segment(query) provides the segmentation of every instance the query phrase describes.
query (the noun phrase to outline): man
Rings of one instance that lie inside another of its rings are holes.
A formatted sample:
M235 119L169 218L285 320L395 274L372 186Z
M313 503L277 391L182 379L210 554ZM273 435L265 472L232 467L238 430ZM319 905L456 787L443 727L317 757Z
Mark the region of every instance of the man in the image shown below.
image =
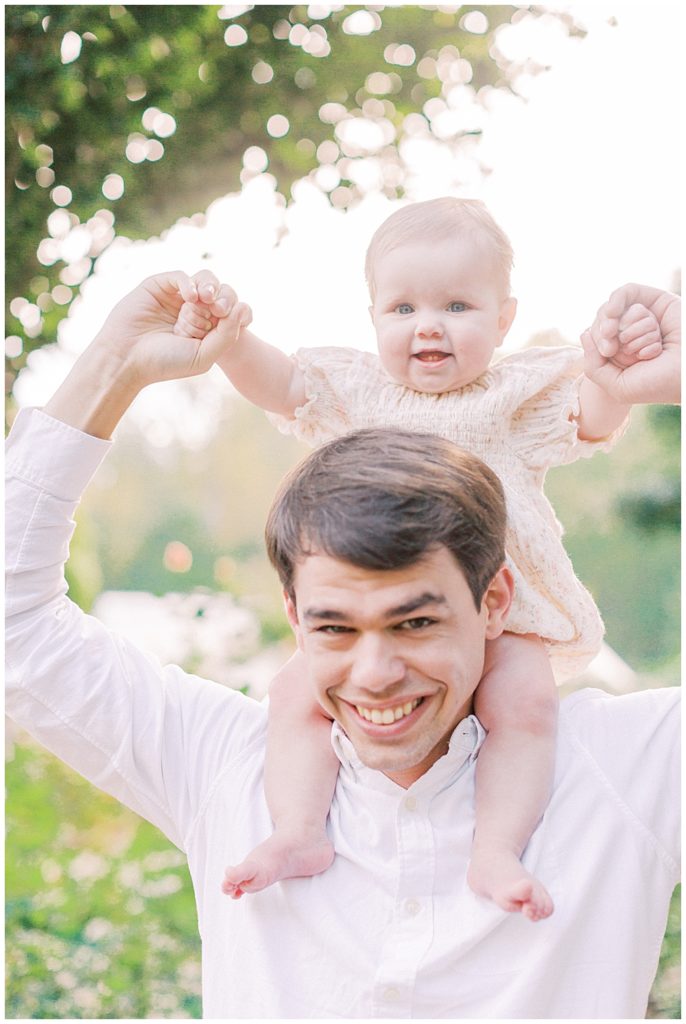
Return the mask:
M181 302L194 294L197 283L178 273L149 279L119 304L45 410L21 413L8 446L8 709L15 719L67 763L160 827L188 855L202 938L205 1017L574 1018L643 1016L677 872L675 691L649 691L618 699L590 690L565 701L561 715L556 786L548 809L523 858L551 890L557 910L536 926L475 896L464 881L472 839L474 766L484 732L470 712L472 694L480 678L485 640L502 630L511 596L510 576L501 563L503 506L498 481L476 460L437 440L428 461L420 435L365 432L338 440L310 457L279 496L270 517L269 544L288 591L288 615L302 638L313 688L335 722L332 739L341 767L329 823L336 861L322 876L291 880L235 903L219 893L223 870L271 831L262 785L266 714L262 706L232 691L157 664L67 601L63 571L75 504L107 448L106 439L138 391L151 382L205 371L231 342L246 311L237 305L201 343L172 333ZM607 362L595 337L597 371L610 388L632 390L633 400L674 401L678 345L678 300L650 289L639 289L635 299L653 308L663 330L664 352L631 375ZM465 517L465 539L480 531L479 543L470 545L434 534L430 512L448 501ZM344 489L353 531L326 530L326 510L340 504L341 489L327 490L333 478ZM390 727L367 719L366 710L410 705L410 714ZM292 511L304 496L315 511L305 537ZM361 499L393 493L403 500L387 501L380 514ZM484 595L475 602L472 576L486 570ZM399 565L392 556L401 539L415 548ZM607 317L629 297L626 291L604 310Z

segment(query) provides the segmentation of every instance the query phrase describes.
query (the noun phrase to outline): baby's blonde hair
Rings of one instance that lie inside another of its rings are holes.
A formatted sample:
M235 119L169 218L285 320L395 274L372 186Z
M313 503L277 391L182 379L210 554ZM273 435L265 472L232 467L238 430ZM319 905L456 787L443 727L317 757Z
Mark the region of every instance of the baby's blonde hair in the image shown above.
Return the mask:
M491 247L497 271L501 277L505 298L510 292L510 276L513 260L513 251L510 241L491 215L486 206L478 200L443 197L437 199L413 203L396 211L385 220L373 235L367 251L365 266L365 275L372 300L375 293L374 268L378 260L390 251L405 243L422 238L428 240L447 240L457 235L462 231L472 231L479 234Z

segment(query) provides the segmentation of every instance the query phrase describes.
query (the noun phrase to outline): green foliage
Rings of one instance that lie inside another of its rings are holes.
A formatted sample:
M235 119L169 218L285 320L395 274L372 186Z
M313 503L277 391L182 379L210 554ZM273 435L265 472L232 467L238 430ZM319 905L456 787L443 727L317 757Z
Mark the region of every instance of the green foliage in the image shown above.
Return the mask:
M103 588L103 581L100 564L95 545L95 530L93 521L85 519L73 537L70 546L70 557L65 569L70 598L78 604L84 611L89 612L96 598Z
M234 15L212 5L63 5L6 6L6 159L7 303L19 295L41 309L41 320L29 329L8 312L7 333L20 337L24 350L8 362L9 383L24 365L28 353L55 338L58 325L98 257L117 233L140 239L165 230L179 218L204 210L213 199L236 189L254 172L242 165L245 151L254 145L264 150L280 189L286 195L293 180L334 161L341 181L332 201L345 207L360 194L354 168L369 152L341 141L335 132L339 119L363 117L384 128L373 150L390 168L383 190L391 196L402 194L403 166L397 143L407 131L406 115L416 114L421 132L432 134L431 116L423 105L452 85L447 64L461 58L470 89L507 88L514 69L493 47L496 29L522 11L502 5L355 7L256 4ZM87 233L83 255L69 257L58 247L61 239L80 224ZM347 18L366 11L374 27L368 34L352 34ZM125 191L117 200L103 195L103 182L112 174L122 177ZM71 190L64 207L61 227L47 220L57 209L55 185ZM469 12L483 12L488 31L464 28ZM290 123L285 136L266 128L272 115L284 115ZM569 14L557 16L570 33L577 31ZM457 147L469 133L455 132L449 142ZM157 125L150 109L173 117ZM340 105L330 117L322 108L329 102ZM61 53L69 32L74 49ZM399 43L407 48L395 57Z
M678 409L634 409L629 430L610 455L600 454L550 472L545 489L565 529L564 542L577 574L595 597L605 622L608 643L634 668L645 673L667 672L665 681L677 683L680 625L680 539L667 503L658 504L663 514L646 519L637 514L636 493L643 494L641 509L650 501L657 504L658 495L679 493L680 481Z
M95 1018L200 1017L200 953L192 887L183 855L153 828L110 798L104 796L47 753L24 740L16 744L6 770L9 793L6 810L8 836L6 851L7 1017L66 1019Z
M651 994L647 1016L650 1019L681 1019L680 978L681 930L681 886L678 885L672 898L666 933L662 946L658 973Z
M658 466L653 466L649 472L643 475L639 487L635 485L619 498L617 509L619 516L623 517L645 533L663 529L679 531L681 522L681 496L679 459L680 455L681 415L680 408L676 406L655 406L647 409L647 419L656 436L660 439L662 457Z

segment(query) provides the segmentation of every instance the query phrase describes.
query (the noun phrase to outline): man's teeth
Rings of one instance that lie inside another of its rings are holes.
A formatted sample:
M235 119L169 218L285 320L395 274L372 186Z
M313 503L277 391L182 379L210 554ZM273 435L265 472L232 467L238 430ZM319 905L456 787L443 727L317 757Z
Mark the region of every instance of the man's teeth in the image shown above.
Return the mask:
M419 698L401 705L386 708L382 710L378 709L369 709L356 704L356 709L361 716L374 724L380 724L389 725L399 720L408 715L417 707L420 702L421 698Z

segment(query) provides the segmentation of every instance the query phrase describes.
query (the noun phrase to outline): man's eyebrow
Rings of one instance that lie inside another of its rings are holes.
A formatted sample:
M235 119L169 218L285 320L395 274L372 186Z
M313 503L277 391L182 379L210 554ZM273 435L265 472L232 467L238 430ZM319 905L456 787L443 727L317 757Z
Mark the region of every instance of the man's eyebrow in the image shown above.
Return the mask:
M305 610L302 616L304 620L336 620L341 622L345 622L349 621L350 617L341 611L333 609L312 607Z
M384 612L384 617L388 619L398 618L412 613L429 605L441 605L446 603L446 598L442 595L424 591L422 594L410 599L402 604L389 609ZM335 609L311 607L303 611L303 619L308 621L315 620L333 620L343 623L349 622L352 618L344 612Z
M391 618L402 617L423 608L428 605L440 605L446 603L446 598L442 595L429 592L424 592L404 603L386 611L386 617Z

